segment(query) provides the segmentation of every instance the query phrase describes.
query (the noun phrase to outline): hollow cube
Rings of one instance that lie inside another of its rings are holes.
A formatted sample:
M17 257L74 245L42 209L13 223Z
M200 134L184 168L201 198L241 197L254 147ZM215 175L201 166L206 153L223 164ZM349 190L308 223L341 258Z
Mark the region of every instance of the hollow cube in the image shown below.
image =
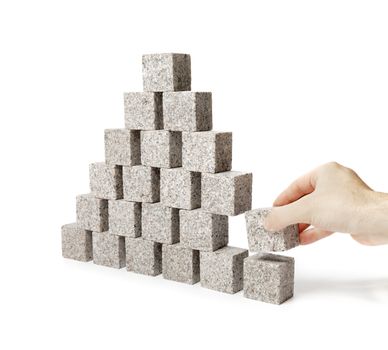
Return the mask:
M162 244L160 243L149 241L140 237L138 238L126 238L126 262L127 270L133 272L147 275L154 276L161 274L162 270Z
M143 89L145 91L187 91L191 89L191 62L190 55L186 54L168 53L163 53L161 54L147 54L142 56Z
M107 164L116 165L127 165L125 166L140 165L140 131L136 130L122 129L106 129L104 134L105 144L105 160Z
M115 234L121 236L133 237L137 237L141 236L141 203L135 202L131 202L124 200L110 200L108 204L109 214L109 227L110 233Z
M62 226L61 230L62 248L62 256L66 258L86 262L92 260L93 256L92 245L92 232L79 227L76 223L70 223Z
M76 201L76 207L77 225L81 228L86 230L100 232L107 231L109 226L108 223L108 201L104 199L97 198L91 194L86 194L77 196Z
M234 171L229 171L215 174L202 173L202 189L201 193L202 201L202 209L209 212L222 215L228 215L232 216L240 214L251 209L252 197L252 174Z
M110 165L103 162L93 163L89 165L89 172L90 186L91 192L95 197L105 199L119 199L123 198L123 189L122 170L121 166L114 165Z
M248 298L258 300L269 303L280 304L292 297L294 289L294 259L295 258L272 254L257 254L244 259L244 296Z
M119 269L125 266L125 246L124 237L112 234L108 231L104 232L93 232L93 262L96 264Z

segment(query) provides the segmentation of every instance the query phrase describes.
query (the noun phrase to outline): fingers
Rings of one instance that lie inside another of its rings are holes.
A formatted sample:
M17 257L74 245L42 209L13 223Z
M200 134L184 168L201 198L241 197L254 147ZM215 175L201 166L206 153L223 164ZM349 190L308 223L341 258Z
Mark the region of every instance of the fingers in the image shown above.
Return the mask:
M307 229L310 225L311 224L300 223L299 226L299 231L300 233Z
M300 244L304 245L313 243L323 238L330 236L330 235L334 233L331 231L318 229L316 228L312 228L304 231L300 233L299 238L300 240Z

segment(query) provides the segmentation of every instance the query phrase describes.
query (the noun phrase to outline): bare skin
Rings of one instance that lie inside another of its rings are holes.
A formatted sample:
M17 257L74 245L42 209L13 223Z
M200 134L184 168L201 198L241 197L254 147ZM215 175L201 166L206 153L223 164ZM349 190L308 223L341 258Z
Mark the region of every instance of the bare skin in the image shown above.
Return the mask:
M347 233L359 243L367 245L377 245L388 244L388 194L374 191L352 170L332 161L323 165L304 175L295 181L275 199L273 211L266 218L265 226L267 230L275 231L291 224L299 224L300 238L301 244L309 244L328 236L335 232Z

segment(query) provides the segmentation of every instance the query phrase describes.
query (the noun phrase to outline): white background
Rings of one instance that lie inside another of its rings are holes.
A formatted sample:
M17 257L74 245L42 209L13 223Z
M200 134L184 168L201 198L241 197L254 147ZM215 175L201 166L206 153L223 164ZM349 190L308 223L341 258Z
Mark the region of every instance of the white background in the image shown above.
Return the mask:
M386 349L388 290L388 247L363 247L341 233L310 246L299 247L287 253L296 257L295 298L279 307L246 299L240 294L228 295L204 289L131 273L62 259L60 247L60 226L75 220L75 195L88 192L88 163L103 160L103 128L123 127L123 91L141 91L141 54L157 52L184 52L192 55L193 91L213 91L214 125L216 130L234 131L234 170L252 171L254 175L254 207L269 206L278 193L296 177L324 162L335 160L355 169L373 189L388 192L387 129L388 103L388 5L386 1L209 1L14 1L0 2L0 150L1 154L0 349L66 349L161 348L178 349L219 348L357 348ZM231 219L231 244L247 247L243 215Z

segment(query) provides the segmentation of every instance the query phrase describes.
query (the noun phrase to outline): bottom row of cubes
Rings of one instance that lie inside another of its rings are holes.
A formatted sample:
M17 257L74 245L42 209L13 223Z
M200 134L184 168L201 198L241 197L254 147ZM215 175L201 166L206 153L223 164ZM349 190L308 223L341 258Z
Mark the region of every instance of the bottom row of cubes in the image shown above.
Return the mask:
M146 240L140 237L132 238L115 235L108 232L93 232L82 229L75 224L70 224L62 226L62 253L63 257L83 261L93 260L95 264L116 268L121 268L126 266L128 271L153 276L162 274L165 279L191 284L195 284L200 281L203 287L227 293L235 293L243 289L245 297L272 303L279 304L293 296L294 264L294 258L271 254L258 254L248 257L248 250L229 246L224 247L212 252L207 252L195 250L184 247L179 243L168 245Z

